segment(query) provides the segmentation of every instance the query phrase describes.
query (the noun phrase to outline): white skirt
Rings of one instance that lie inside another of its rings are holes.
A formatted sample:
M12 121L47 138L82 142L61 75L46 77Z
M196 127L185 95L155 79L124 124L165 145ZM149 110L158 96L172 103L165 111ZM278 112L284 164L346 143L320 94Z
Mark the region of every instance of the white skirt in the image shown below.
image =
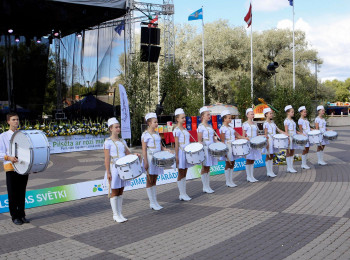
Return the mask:
M203 161L202 165L205 166L209 167L210 166L217 165L218 163L217 159L209 154L208 147L207 145L204 145L205 160Z
M246 159L251 160L258 160L262 159L261 149L250 149L250 153L246 156Z
M267 141L268 141L268 147L263 148L262 153L265 154L273 154L278 152L280 150L276 148L274 148L273 143L273 137L271 136L270 135Z
M185 151L180 148L179 147L178 158L179 162L178 167L178 169L187 169L193 166L194 165L189 164L186 159L186 155Z
M322 139L324 140L321 142L321 145L326 145L330 144L329 140Z
M111 184L111 189L117 189L128 186L130 185L130 181L125 181L120 178L116 168L115 165L116 164L111 164L110 167L112 177ZM107 172L105 171L104 181L104 185L107 186L108 186Z
M293 143L293 137L290 136L289 139L289 145L287 149L293 150L297 149L301 149L299 145Z
M240 157L233 155L233 152L231 143L227 144L226 145L228 149L227 157L222 157L221 160L225 160L226 161L228 160L232 162L233 161L234 161Z
M151 175L160 175L164 173L164 169L156 166L157 165L153 164L152 160L153 156L153 153L151 151L147 150L147 156L149 168L148 169L148 173Z

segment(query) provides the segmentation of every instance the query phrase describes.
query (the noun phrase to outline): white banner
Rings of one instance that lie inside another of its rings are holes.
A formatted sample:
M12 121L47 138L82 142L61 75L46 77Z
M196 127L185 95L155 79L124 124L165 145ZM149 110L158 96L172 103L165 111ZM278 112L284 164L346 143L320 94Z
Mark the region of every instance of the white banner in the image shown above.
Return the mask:
M61 153L72 152L88 150L94 150L103 149L104 140L109 136L105 135L74 135L70 136L47 137L50 145L50 154Z
M123 139L131 139L131 135L130 116L128 100L127 96L126 91L123 85L119 84L120 99L121 119L121 134Z

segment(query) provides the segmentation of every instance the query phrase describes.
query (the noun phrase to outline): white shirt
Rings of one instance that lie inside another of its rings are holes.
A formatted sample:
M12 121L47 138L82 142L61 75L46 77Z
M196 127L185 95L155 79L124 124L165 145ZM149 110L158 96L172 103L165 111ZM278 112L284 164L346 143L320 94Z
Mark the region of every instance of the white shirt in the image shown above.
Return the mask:
M243 129L246 133L249 138L252 138L257 136L258 134L258 129L256 125L255 124L251 125L247 122L243 123L242 127Z
M176 127L173 132L174 137L178 137L179 141L179 145L182 149L187 145L190 143L190 135L188 131L186 129L182 130L180 128Z
M224 125L222 125L219 131L220 131L220 134L225 134L225 142L231 142L235 140L235 130L231 127L230 126L228 127Z
M288 133L292 135L295 135L296 133L296 123L294 121L287 118L284 121L284 126L288 126Z
M307 133L310 132L311 128L310 130L310 124L308 120L306 119L302 119L301 117L298 121L298 125L301 125L303 130L304 135L305 134L309 134Z
M141 140L145 142L147 146L147 150L148 149L152 152L156 152L161 151L161 138L159 134L157 133L152 134L152 135L147 131L146 131L142 134L141 139Z
M270 123L266 121L263 124L263 129L267 129L268 134L271 136L275 135L276 133L277 127L275 123L271 121Z
M4 165L11 163L10 161L5 161L4 157L7 155L10 156L9 149L10 144L10 140L12 136L15 133L11 130L8 130L0 135L0 160L2 160Z
M209 145L214 142L214 130L210 125L207 127L202 124L200 124L197 129L198 134L199 133L202 133L203 144L208 145Z
M326 130L326 124L327 124L325 119L324 118L316 117L315 121L315 125L317 122L319 125L319 129L323 134Z
M108 149L112 160L110 162L115 161L120 158L125 156L126 154L126 144L122 142L124 141L122 140L114 141L109 138L107 138L104 143L104 149Z

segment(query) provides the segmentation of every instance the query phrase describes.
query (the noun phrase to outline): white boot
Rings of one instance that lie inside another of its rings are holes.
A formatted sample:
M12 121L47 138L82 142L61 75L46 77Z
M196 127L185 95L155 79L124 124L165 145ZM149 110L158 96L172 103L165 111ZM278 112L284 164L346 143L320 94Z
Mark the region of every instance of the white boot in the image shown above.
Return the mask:
M178 186L180 194L179 196L179 200L188 201L192 199L187 195L186 190L186 178L184 178L179 181L177 181Z
M294 162L294 155L290 157L290 166L291 168L290 169L292 173L297 173L297 172L294 168L293 166Z
M301 168L304 169L310 169L310 168L307 164L307 154L300 156L302 157L302 161Z
M254 176L254 163L250 165L250 170L251 178L253 181L254 182L258 182L258 181Z
M160 210L160 208L155 204L153 196L153 190L152 188L154 187L149 187L151 188L146 188L147 193L150 203L150 208L154 210Z
M206 181L207 185L207 190L208 188L209 193L214 193L214 191L215 190L211 189L210 184L210 173L207 173Z
M322 155L322 151L318 151L317 154L318 160L318 164L321 165L326 165L326 164L323 160Z
M294 157L292 156L288 157L286 157L287 167L287 172L294 173L298 172L293 168L293 165Z
M201 173L201 178L203 186L203 192L205 193L209 193L207 188L206 177L206 175L208 174L204 173L202 175Z
M250 165L246 164L245 167L246 168L247 180L249 182L254 182L251 178L250 169Z
M156 186L153 186L152 189L154 202L156 206L160 209L164 208L163 207L159 205L158 201L157 200L156 190Z
M273 171L273 160L267 160L266 163L267 172L267 176L272 177L276 177L276 176Z
M236 187L237 186L233 181L233 176L234 168L233 168L229 170L231 171L229 173L231 185L230 187Z
M123 222L125 221L119 216L118 206L117 202L118 204L117 197L115 196L111 198L110 197L110 202L113 213L113 220L120 223Z
M123 196L121 195L117 197L117 200L118 204L117 202L118 210L120 218L124 220L124 222L128 220L122 215L122 210Z
M327 165L327 164L324 160L324 151L321 151L321 161L323 164L321 165Z
M231 171L230 167L229 169L226 169L225 172L226 186L229 187L236 187L234 186L233 186L232 181L232 177L230 173Z

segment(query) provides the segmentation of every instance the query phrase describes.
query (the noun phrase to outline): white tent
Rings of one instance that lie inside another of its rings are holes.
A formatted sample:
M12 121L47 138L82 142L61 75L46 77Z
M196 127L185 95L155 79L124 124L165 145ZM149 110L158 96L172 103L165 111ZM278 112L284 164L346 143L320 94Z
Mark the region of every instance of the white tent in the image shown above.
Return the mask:
M232 105L227 105L219 103L211 105L207 106L206 106L211 112L212 115L220 115L222 111L227 110L228 110L232 113L231 114L236 116L240 114L239 113L237 107L236 107Z

